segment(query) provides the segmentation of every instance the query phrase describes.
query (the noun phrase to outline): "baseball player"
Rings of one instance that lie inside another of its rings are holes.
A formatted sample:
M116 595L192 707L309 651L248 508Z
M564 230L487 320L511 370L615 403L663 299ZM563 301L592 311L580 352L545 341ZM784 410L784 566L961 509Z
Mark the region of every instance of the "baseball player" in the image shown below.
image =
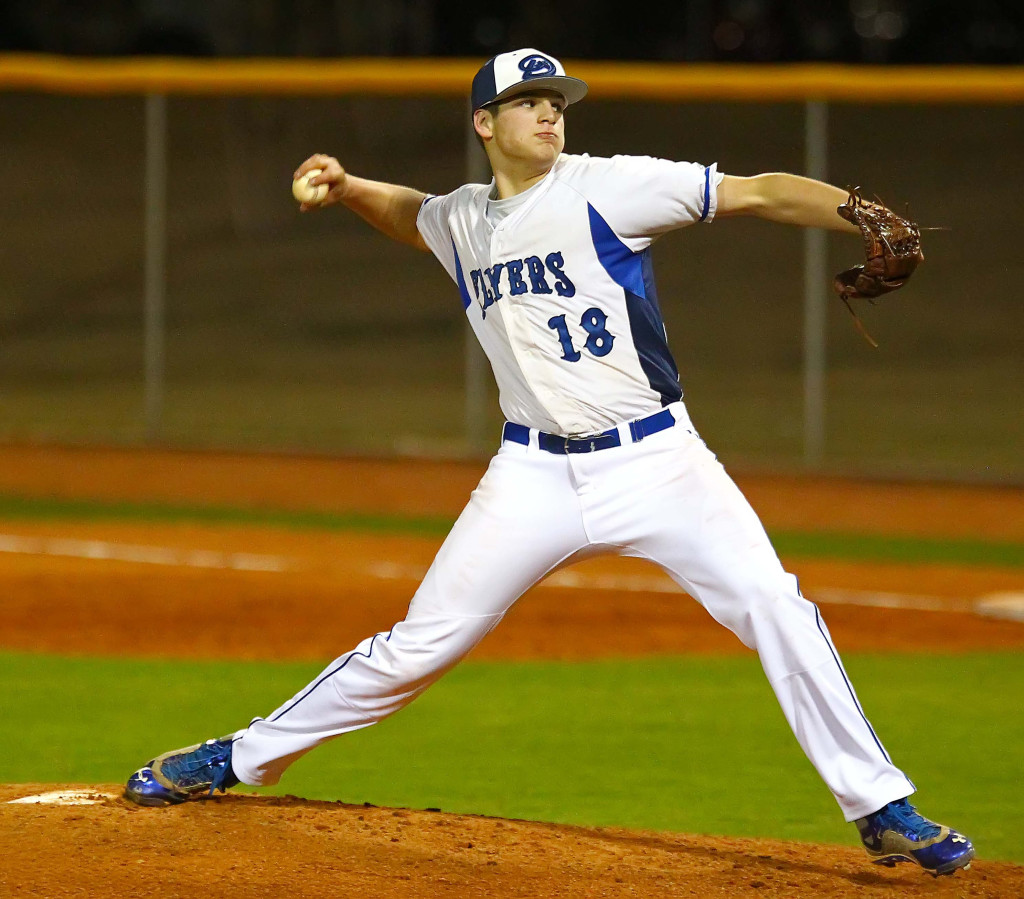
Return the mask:
M494 171L491 184L467 184L442 197L350 175L333 156L312 155L295 174L323 169L311 183L329 186L323 206L343 204L393 239L434 254L454 282L467 317L494 370L505 419L500 447L413 597L406 619L333 661L316 679L269 715L228 736L157 756L129 778L125 795L141 805L162 806L237 785L274 785L293 761L327 740L376 723L405 706L462 659L500 620L521 595L552 572L583 558L610 552L655 562L758 656L796 738L877 864L912 861L936 876L969 866L975 850L966 836L921 817L907 800L915 786L891 760L863 712L817 607L802 596L796 578L784 570L753 510L699 436L688 414L660 312L649 255L652 242L666 231L737 215L853 233L857 230L836 213L847 192L817 181L782 173L743 177L724 175L714 166L631 155L606 158L563 154L566 108L586 95L587 84L567 75L557 59L531 48L497 55L481 68L472 82L473 123Z

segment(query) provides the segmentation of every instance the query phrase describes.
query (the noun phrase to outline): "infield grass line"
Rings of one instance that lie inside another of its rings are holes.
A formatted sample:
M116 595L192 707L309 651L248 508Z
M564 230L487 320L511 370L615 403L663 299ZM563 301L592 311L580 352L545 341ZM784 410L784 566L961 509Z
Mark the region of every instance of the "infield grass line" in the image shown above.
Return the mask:
M0 518L31 520L125 521L280 527L299 530L345 531L444 538L455 520L446 516L416 516L233 507L96 501L28 497L0 494ZM769 534L779 555L804 558L831 558L857 561L932 564L939 563L1024 568L1024 544L1013 542L822 531L808 532L772 529Z

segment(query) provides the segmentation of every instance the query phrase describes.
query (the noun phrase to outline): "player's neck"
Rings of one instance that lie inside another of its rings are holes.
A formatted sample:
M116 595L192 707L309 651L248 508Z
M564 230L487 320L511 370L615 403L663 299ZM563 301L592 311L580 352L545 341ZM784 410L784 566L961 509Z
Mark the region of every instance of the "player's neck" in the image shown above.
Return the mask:
M550 172L550 167L542 170L530 169L520 169L516 167L495 167L493 171L498 199L506 199L524 192L540 182Z

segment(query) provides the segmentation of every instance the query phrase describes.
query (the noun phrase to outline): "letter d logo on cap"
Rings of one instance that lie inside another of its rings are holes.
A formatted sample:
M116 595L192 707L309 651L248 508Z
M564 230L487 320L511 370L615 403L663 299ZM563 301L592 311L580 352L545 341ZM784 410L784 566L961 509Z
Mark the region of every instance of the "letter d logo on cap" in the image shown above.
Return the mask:
M523 73L524 79L529 79L546 76L557 75L557 70L555 64L545 56L538 54L534 54L519 61L518 67Z

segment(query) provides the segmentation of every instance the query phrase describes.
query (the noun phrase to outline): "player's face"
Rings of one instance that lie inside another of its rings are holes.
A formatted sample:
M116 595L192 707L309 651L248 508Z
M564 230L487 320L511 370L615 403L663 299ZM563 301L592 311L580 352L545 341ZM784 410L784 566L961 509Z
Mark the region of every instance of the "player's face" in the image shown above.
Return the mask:
M556 92L544 90L519 95L492 107L491 126L495 149L505 159L522 163L532 163L549 169L564 148L564 98Z

